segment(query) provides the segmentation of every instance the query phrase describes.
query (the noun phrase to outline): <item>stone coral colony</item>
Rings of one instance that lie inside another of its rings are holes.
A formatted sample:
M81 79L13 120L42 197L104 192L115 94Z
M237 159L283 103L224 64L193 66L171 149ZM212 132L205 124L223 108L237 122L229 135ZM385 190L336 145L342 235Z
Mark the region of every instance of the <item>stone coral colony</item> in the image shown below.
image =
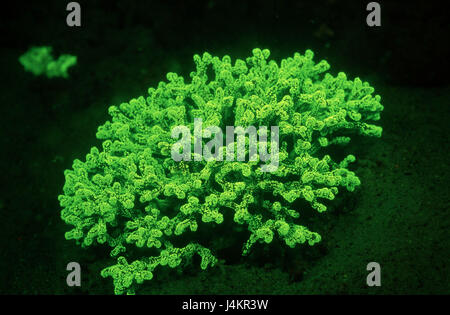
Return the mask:
M373 123L379 120L383 107L380 103L381 98L368 83L356 78L350 81L342 71L335 76L328 73L329 65L326 61L313 62L314 53L309 50L277 62L269 59L270 50L253 49L251 57L232 61L230 56L218 57L206 53L194 56L195 70L191 72L189 82L174 73L167 73L167 80L148 90L148 95L108 108L111 119L98 128L97 138L103 141L101 148L93 147L83 161L76 159L71 170L66 170L63 192L59 197L62 220L70 227L64 236L84 246L105 246L111 249L111 264L102 270L101 276L113 278L115 294L135 293L140 284L151 279L160 268L180 268L191 262L194 255L201 256L201 270L216 265L215 248L206 248L200 239L194 241L199 225L215 226L224 222L224 211L232 212L232 224L243 226L248 230L248 239L242 246L242 255L248 255L256 244L265 245L278 238L291 248L305 243L312 245L320 241L322 236L303 225L295 201L302 199L320 213L326 210L325 200L333 200L341 190L353 191L361 182L349 166L356 158L351 153L340 161L333 160L331 151L324 155L322 148L347 144L352 134L380 137L383 129ZM218 130L198 127L200 120L204 127L223 126L226 120L234 126L242 126L241 132L232 132L225 145L221 141L214 149L215 137L204 146L205 137L209 137ZM265 166L272 167L268 172L261 172L261 158L250 144L256 141L256 130L250 126L266 126L266 132L259 133L258 144L259 153L268 153ZM231 159L219 160L211 157L222 149ZM279 134L268 137L268 126L279 128ZM244 137L244 130L250 137L240 142L239 137ZM190 152L191 146L187 139L193 139L194 150ZM192 124L197 117L197 126Z

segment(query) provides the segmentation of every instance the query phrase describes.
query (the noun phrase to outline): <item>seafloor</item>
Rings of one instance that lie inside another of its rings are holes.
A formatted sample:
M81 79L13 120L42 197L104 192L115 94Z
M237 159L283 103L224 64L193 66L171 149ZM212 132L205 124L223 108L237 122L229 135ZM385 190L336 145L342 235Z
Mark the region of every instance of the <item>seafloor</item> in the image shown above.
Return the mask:
M33 2L10 11L10 18L3 21L8 34L4 37L0 60L2 71L0 100L1 156L0 171L3 178L0 191L0 294L108 294L113 292L111 279L102 279L99 274L109 259L107 250L83 249L63 237L67 228L60 218L57 197L64 183L63 171L71 166L73 159L84 157L91 146L100 144L95 138L96 128L106 120L108 107L144 94L170 71L186 74L193 68L192 54L207 51L218 55L229 54L234 58L247 56L254 47L269 48L277 60L309 48L316 52L316 59L328 59L332 72L345 71L350 78L357 76L370 82L381 96L384 109L380 123L384 130L381 139L358 139L347 149L358 157L354 168L363 183L355 193L345 193L332 210L316 216L313 223L324 240L312 249L305 245L294 250L258 249L251 257L241 258L238 250L228 252L220 266L206 271L194 266L182 272L155 272L155 278L142 287L138 293L167 294L449 294L450 219L449 214L449 78L443 68L448 67L448 46L437 38L442 31L444 18L424 4L413 5L405 12L400 5L385 4L384 24L378 30L366 27L364 6L353 2L324 1L321 5L314 1L303 3L207 1L167 1L139 6L124 2L79 1L83 8L83 26L76 30L65 26L65 6L55 0L45 5ZM78 56L78 65L70 70L70 79L36 78L24 71L16 59L32 45L52 45L57 53L69 53ZM66 285L66 264L76 260L82 264L82 286L74 289ZM372 261L380 263L382 270L382 287L368 287L366 265Z

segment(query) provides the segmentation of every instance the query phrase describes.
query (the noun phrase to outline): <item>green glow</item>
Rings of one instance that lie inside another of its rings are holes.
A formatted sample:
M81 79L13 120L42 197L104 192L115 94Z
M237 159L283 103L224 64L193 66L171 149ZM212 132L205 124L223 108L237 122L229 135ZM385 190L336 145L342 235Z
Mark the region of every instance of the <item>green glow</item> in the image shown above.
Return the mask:
M68 78L68 69L72 66L76 65L77 61L77 57L72 55L64 54L60 56L57 60L54 60L52 54L52 48L47 46L41 47L33 47L26 52L26 53L19 57L19 62L24 66L25 70L31 72L37 76L44 74L49 78L58 77Z
M290 248L303 243L313 245L321 240L321 236L301 224L300 210L292 204L298 199L305 199L318 213L327 210L323 200L333 200L340 189L352 191L360 184L359 178L346 167L355 160L355 155L349 155L341 161L334 161L331 156L321 153L325 147L346 144L351 140L349 133L380 137L383 129L371 123L380 119L382 108L379 95L372 95L375 89L358 78L350 81L342 71L335 77L326 72L330 66L326 61L313 62L313 51L307 50L304 55L297 53L278 64L269 58L269 50L254 49L251 57L232 63L230 56L214 57L207 53L194 56L196 70L190 74L190 83L174 73L167 73L167 82L160 82L157 88L150 88L147 95L108 109L112 119L98 128L97 138L103 140L102 149L93 147L84 162L78 159L74 161L72 170L65 170L64 194L58 197L62 208L61 217L72 229L65 234L66 240L74 239L83 246L103 244L111 247L111 257L117 257L117 263L105 268L101 275L113 278L116 294L134 293L137 284L150 279L158 266L176 267L195 254L201 255L201 269L216 265L218 259L213 256L214 248L209 249L195 242L187 242L183 247L174 247L174 240L183 243L185 233L195 234L199 226L224 224L224 212L232 212L235 224L247 227L249 237L242 250L243 255L247 255L255 243L271 243L274 238L282 239ZM280 165L274 173L258 172L258 162L210 161L175 162L170 157L170 146L177 141L171 138L171 128L180 125L190 126L192 132L194 117L203 119L203 125L265 126L276 125L280 126ZM144 248L158 255L144 255L129 264L125 258L132 247ZM261 200L263 193L271 198Z

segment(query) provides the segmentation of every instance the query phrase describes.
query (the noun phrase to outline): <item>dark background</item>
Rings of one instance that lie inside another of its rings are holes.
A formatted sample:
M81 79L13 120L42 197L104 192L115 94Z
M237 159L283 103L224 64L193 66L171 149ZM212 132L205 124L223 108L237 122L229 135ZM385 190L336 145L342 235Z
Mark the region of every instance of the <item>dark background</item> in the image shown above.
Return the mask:
M101 279L98 272L108 261L107 253L91 249L85 250L64 239L65 226L59 217L60 208L57 199L64 183L63 170L70 167L74 158L83 158L91 146L98 145L94 132L107 118L107 107L145 94L148 88L157 84L170 71L186 75L193 69L192 54L207 51L216 55L228 54L233 58L246 58L254 47L269 48L276 61L311 48L316 54L316 60L325 59L332 65L331 72L345 71L350 79L357 76L372 83L385 108L380 124L385 128L382 139L365 140L350 148L358 158L356 170L363 184L360 189L330 212L320 215L320 232L324 240L317 250L302 248L279 259L273 257L261 263L262 255L246 259L230 255L221 269L204 272L195 270L182 274L163 274L145 286L142 293L273 294L332 293L349 294L449 293L449 171L448 162L449 75L448 14L440 1L380 1L382 12L382 27L368 27L365 22L367 1L117 1L79 1L82 9L82 27L69 28L66 24L66 1L22 1L2 7L1 32L2 38L0 87L1 175L0 204L0 294L67 294L112 293L111 279ZM31 46L51 45L55 56L67 53L78 56L78 64L70 70L70 79L48 79L25 72L17 59ZM68 288L65 284L65 266L70 261L79 261L83 267L83 284L81 288ZM366 264L376 260L382 267L382 287L369 289L365 284Z

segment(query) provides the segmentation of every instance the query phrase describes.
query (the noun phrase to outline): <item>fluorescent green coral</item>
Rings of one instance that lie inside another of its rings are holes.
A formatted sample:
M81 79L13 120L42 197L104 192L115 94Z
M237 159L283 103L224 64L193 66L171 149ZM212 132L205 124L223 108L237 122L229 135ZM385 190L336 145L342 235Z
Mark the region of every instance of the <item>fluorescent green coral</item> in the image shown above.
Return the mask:
M352 192L360 183L358 176L347 168L356 158L351 154L341 161L334 161L331 156L323 153L326 147L347 144L352 134L380 137L383 129L372 122L379 120L383 107L380 103L380 97L369 84L358 79L349 80L342 71L336 77L328 73L329 65L326 61L313 62L313 51L307 50L304 55L297 53L279 63L269 59L269 50L254 49L251 57L233 62L229 56L213 57L208 53L194 56L196 70L190 74L189 82L174 73L167 73L167 80L148 90L148 95L108 109L112 119L98 128L97 138L103 140L102 149L93 147L84 162L75 159L72 170L65 170L66 181L63 195L59 196L62 219L72 227L66 234L66 238L75 240L84 246L106 244L111 247L111 256L119 256L117 263L103 270L101 275L113 277L116 293L135 293L135 285L152 278L156 267L176 267L196 254L200 255L202 269L215 265L214 248L209 249L197 243L187 242L186 234L195 234L200 225L213 225L224 224L224 213L232 212L235 225L245 225L249 231L248 240L243 246L243 255L248 254L255 243L267 244L279 237L290 247L305 243L312 245L320 241L322 237L301 224L301 210L294 205L296 200L303 199L319 212L327 210L324 200L333 200L341 188ZM170 155L170 147L176 140L171 138L171 131L175 126L186 125L193 131L193 118L202 118L204 127L218 125L224 130L226 125L243 126L280 126L280 164L275 172L261 172L256 161L246 162L205 160L175 162ZM141 248L140 257L129 264L125 258L133 248Z
M26 52L26 53L19 57L19 61L24 67L26 71L30 71L36 76L44 74L49 78L58 77L68 78L68 69L72 66L76 65L77 61L77 57L72 55L64 54L60 56L57 60L54 60L52 53L52 48L47 46L43 46L41 47L33 47Z

